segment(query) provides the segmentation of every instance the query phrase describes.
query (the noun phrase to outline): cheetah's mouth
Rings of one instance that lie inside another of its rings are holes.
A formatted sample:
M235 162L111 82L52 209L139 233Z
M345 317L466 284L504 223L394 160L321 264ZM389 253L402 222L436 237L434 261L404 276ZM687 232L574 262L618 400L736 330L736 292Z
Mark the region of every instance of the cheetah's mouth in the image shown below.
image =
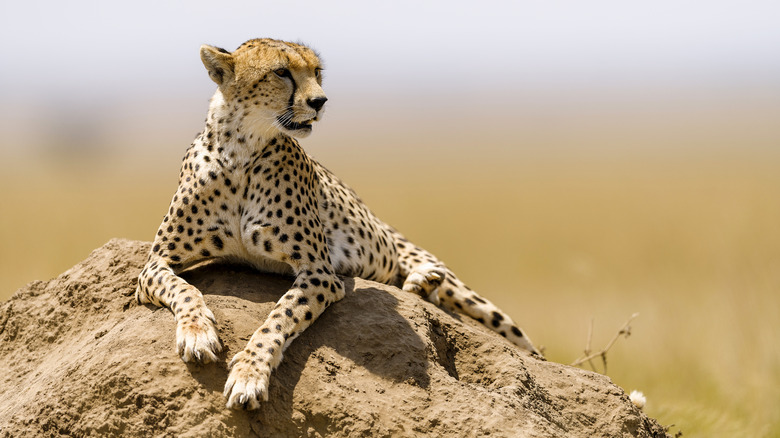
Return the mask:
M301 122L295 122L291 120L288 117L280 116L276 119L282 127L286 129L291 131L302 130L311 130L314 119L309 120Z

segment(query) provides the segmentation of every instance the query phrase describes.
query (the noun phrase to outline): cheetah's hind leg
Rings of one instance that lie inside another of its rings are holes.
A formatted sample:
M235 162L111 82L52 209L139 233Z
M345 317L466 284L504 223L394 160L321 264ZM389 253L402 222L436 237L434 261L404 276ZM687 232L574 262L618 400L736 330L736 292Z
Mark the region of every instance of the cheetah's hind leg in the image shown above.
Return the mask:
M440 303L438 288L446 277L447 270L442 264L432 263L429 262L418 265L409 273L404 282L402 288L404 291L418 294L424 298L438 306Z
M446 282L439 290L439 297L444 307L452 311L464 313L505 338L522 349L528 351L531 355L544 360L543 354L533 344L523 330L518 327L510 317L493 303L473 291L448 270Z

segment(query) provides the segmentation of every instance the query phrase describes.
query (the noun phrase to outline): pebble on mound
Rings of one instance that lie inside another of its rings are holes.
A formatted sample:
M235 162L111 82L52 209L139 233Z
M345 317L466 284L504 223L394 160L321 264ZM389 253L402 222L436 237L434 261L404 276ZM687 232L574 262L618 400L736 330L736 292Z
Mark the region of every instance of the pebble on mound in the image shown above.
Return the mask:
M262 274L241 266L209 265L190 270L182 276L203 291L208 306L214 311L225 350L216 364L194 365L183 363L173 347L175 330L170 310L135 304L132 296L139 273L150 250L149 243L115 239L93 252L87 259L49 282L33 281L0 306L0 437L80 436L311 436L387 436L666 437L663 428L633 405L626 394L603 375L529 357L507 341L473 321L446 312L410 293L361 279L345 279L347 297L330 308L285 351L285 359L271 380L269 401L253 412L227 410L222 391L228 373L226 363L264 320L293 279Z

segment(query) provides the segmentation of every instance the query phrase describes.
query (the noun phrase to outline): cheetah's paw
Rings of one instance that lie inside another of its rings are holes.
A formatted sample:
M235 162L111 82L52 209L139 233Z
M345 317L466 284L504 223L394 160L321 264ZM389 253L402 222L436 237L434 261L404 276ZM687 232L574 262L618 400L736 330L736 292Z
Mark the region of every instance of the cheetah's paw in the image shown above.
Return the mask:
M439 305L439 299L437 290L446 277L446 270L440 265L432 263L426 263L416 267L407 277L403 285L403 290L408 292L417 293L434 304Z
M213 314L209 309L205 309L202 315L197 315L190 317L186 317L178 322L176 335L177 341L177 350L183 361L187 362L191 362L195 361L203 363L216 362L217 358L216 354L222 350L222 346L217 333L215 326L216 321Z
M253 360L249 353L243 351L236 354L229 366L231 370L225 385L223 394L227 399L226 407L233 409L242 409L253 410L259 408L260 404L260 400L264 401L268 401L268 390L270 375L270 367L268 363Z

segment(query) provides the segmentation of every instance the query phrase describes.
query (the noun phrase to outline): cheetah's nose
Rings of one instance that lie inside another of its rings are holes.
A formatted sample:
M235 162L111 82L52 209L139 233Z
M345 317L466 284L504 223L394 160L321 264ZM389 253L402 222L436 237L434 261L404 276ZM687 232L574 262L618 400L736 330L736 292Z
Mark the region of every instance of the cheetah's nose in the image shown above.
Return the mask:
M311 107L317 111L319 111L323 106L328 99L325 97L318 97L314 98L311 98L307 100L307 104Z

